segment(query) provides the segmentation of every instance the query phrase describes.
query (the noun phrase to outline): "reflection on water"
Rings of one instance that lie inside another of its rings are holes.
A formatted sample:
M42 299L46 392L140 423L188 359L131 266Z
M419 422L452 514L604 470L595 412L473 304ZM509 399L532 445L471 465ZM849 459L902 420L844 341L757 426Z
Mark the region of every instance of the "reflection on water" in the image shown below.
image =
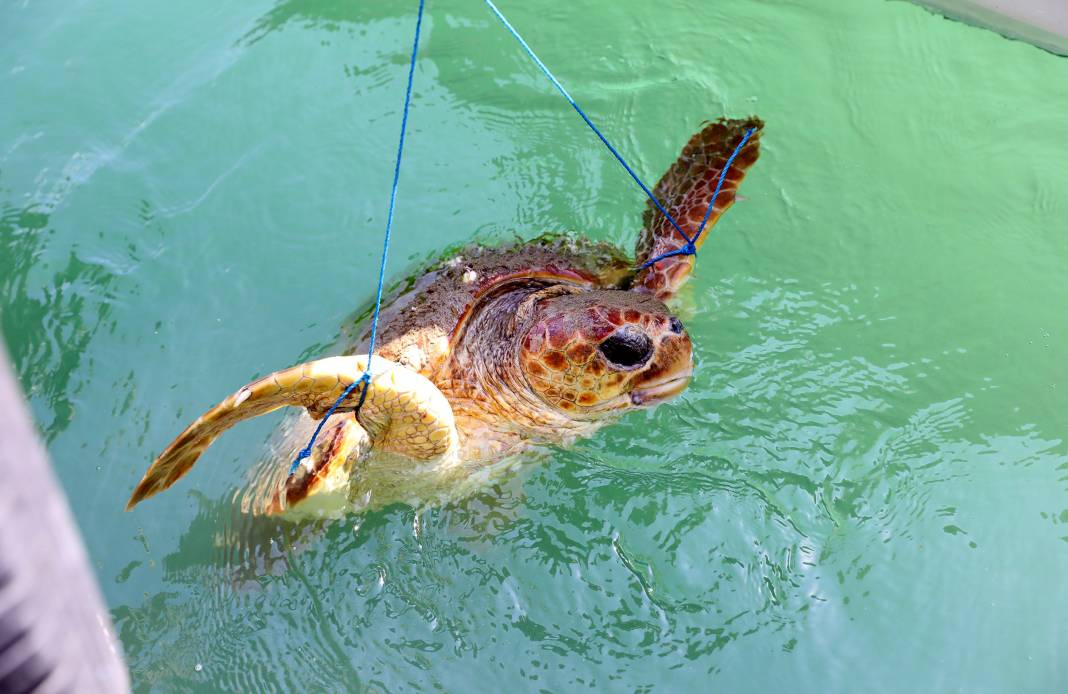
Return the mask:
M49 216L31 207L19 209L0 204L0 316L0 332L5 338L20 381L31 402L41 401L42 407L35 407L36 417L44 418L43 431L46 440L51 440L69 424L74 412L73 400L78 394L73 379L95 333L108 322L114 276L103 264L83 261L73 249L58 271L40 261L43 249L54 232L49 226Z
M15 69L0 71L0 135L5 201L0 208L0 324L91 549L139 691L537 690L658 691L1062 691L1064 681L1068 500L1064 372L1068 191L1064 167L1068 101L1048 85L1065 83L1068 62L898 3L867 1L695 3L507 3L513 20L646 178L655 178L705 117L758 113L769 123L761 162L700 256L696 279L677 303L696 347L697 376L680 400L649 413L634 413L569 450L553 450L462 499L429 510L397 505L331 520L253 518L240 509L276 419L235 427L175 489L124 515L121 505L148 463L192 415L258 374L321 355L371 298L415 3L258 0L249 5L178 5L152 13L108 0L88 10L27 4L19 19L44 28L0 40ZM445 248L569 229L631 247L644 201L480 5L429 3L389 282Z

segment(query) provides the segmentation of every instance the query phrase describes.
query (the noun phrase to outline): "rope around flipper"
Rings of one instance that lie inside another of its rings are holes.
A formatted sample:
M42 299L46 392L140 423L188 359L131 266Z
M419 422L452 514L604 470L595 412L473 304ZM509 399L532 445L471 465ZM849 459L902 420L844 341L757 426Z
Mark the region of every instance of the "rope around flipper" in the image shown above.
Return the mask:
M702 222L693 238L686 234L674 218L665 208L655 195L628 164L617 150L597 127L523 38L497 7L492 0L483 0L497 18L519 43L528 55L580 116L653 203L686 242L683 247L660 255L641 265L639 269L643 269L659 261L672 256L697 254L696 243L703 231L709 219L727 172L737 155L756 129L750 128L729 158L721 173L714 193Z
M633 179L682 236L688 241L691 240L662 205L654 194L627 163L619 152L608 140L571 96L548 68L538 57L514 27L504 16L491 0L484 0L490 9L504 26L520 44L528 55L561 94L581 117Z
M401 126L377 285L376 300L372 320L367 366L361 377L348 386L320 420L307 445L298 453L289 470L290 476L296 471L302 461L310 456L315 442L326 423L340 405L360 384L364 386L354 411L358 414L365 401L371 380L371 362L373 358L381 307L385 270L387 261L410 104L419 41L426 0L420 0L410 60ZM484 0L496 17L520 44L527 54L568 102L686 242L682 247L657 256L639 267L644 268L666 258L679 255L697 255L696 243L707 225L728 171L735 158L755 130L750 128L736 147L721 172L713 195L701 224L691 239L614 146L609 141L491 0Z
M379 271L375 306L373 314L367 365L362 376L347 387L319 422L306 447L300 451L291 466L289 474L293 474L299 466L302 460L310 456L313 446L323 427L339 406L362 382L363 386L357 406L354 411L358 414L365 401L371 380L371 365L374 353L383 292L385 270L387 261L399 179L413 84L414 74L425 4L425 0L420 0L419 4L414 38L411 52L400 134L396 157L385 233Z
M638 269L643 269L652 265L659 261L669 257L681 255L697 255L696 243L703 232L709 220L725 179L726 174L736 157L757 128L749 128L738 145L736 146L719 175L716 187L705 214L696 234L692 240L684 235L688 242L682 247L659 255L642 264Z

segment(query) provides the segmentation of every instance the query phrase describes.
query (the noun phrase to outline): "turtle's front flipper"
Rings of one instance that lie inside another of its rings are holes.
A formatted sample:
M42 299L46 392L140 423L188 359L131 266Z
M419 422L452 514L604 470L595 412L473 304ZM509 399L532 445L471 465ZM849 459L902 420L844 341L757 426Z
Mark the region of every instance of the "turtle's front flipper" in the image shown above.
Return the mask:
M274 373L245 386L197 419L169 445L150 467L130 498L127 510L144 499L168 488L189 470L201 454L224 431L240 421L268 413L284 406L305 407L313 418L320 419L347 387L360 378L369 360L365 355L328 358L310 362ZM450 404L434 384L416 372L377 356L372 363L373 371L368 393L358 415L358 422L374 447L404 455L417 460L430 460L446 454L457 445L457 434ZM338 408L338 412L353 411L359 402L362 386L358 386Z
M721 119L708 125L692 138L684 148L679 158L663 176L654 190L655 195L692 240L697 234L724 167L731 155L751 128L752 133L731 164L706 226L695 244L698 249L721 214L734 203L737 190L747 171L759 156L759 139L763 126L761 119L752 117L745 119ZM639 266L653 258L683 248L687 242L657 208L650 201L644 217L644 227L639 236L636 251ZM635 280L635 286L650 292L663 301L675 294L691 273L694 262L693 255L676 255L659 261L647 268L640 270Z

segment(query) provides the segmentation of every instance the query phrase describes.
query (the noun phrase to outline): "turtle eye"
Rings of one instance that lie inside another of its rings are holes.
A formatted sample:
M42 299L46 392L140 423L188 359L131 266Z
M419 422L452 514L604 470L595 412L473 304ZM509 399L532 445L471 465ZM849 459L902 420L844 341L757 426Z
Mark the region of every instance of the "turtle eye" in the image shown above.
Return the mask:
M640 331L625 329L616 332L603 341L598 348L602 355L611 363L622 368L631 369L644 365L651 358L653 351L653 344L649 337Z

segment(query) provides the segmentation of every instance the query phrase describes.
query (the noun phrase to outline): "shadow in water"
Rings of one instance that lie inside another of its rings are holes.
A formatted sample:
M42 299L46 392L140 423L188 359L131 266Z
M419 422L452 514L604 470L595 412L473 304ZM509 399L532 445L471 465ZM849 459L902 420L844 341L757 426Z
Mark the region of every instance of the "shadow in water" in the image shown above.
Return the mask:
M115 276L104 266L85 261L72 249L61 269L55 270L42 263L41 257L54 231L49 226L49 216L33 206L18 208L2 204L0 212L0 332L6 340L20 383L31 401L44 401L51 419L44 422L42 434L50 442L70 424L74 411L73 400L78 391L75 378L95 334L109 320ZM43 418L40 408L36 408L36 417Z
M404 651L420 640L403 636L408 629L391 627L400 618L453 620L441 612L442 603L460 605L472 595L451 595L443 589L458 565L484 567L486 575L504 579L481 555L492 547L494 535L506 531L523 505L516 477L443 509L417 511L400 505L329 520L292 520L243 514L241 492L216 503L198 496L199 511L172 551L159 562L164 589L136 605L122 605L111 611L137 683L146 689L158 682L185 690L334 690L341 684L347 690L360 690L374 683L374 669L359 666L369 652L382 645L380 629L388 625ZM116 580L125 581L132 571L149 569L139 565L126 568ZM425 641L416 649L426 654L440 647ZM464 631L458 621L449 627L454 634Z
M283 0L261 17L250 31L242 38L242 42L248 45L258 42L270 34L292 25L329 31L340 31L344 28L355 28L372 21L397 17L406 17L415 11L415 5L408 7L398 3L374 2L350 2L343 0Z

